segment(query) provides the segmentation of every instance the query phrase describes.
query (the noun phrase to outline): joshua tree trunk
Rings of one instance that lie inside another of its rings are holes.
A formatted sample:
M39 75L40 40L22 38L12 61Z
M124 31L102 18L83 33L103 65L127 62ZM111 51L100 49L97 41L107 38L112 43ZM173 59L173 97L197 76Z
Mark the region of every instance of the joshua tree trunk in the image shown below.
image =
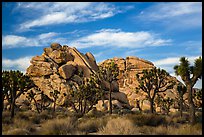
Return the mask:
M150 112L153 113L154 113L154 108L153 104L154 106L153 102L154 104L152 97L150 100L149 98L150 104Z
M39 114L40 112L40 111L37 105L37 102L34 97L33 101L34 100L35 105L38 112Z
M183 100L181 95L180 98L180 104L179 102L180 106L180 117L184 116L183 115Z
M112 104L111 91L112 93L111 88L111 83L110 83L109 96L109 114L112 114Z
M16 99L12 98L11 109L11 119L15 118L14 117L14 113L15 105L15 100Z
M190 121L190 122L193 126L196 122L195 112L195 108L192 95L192 86L191 85L187 85L188 98L189 106Z
M55 112L56 100L54 100L54 104L53 111Z

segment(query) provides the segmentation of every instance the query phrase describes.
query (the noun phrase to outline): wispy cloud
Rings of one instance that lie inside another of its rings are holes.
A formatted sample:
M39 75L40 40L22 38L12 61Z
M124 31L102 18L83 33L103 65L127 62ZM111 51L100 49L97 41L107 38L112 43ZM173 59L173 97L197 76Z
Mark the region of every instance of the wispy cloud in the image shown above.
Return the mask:
M31 58L33 57L31 56L28 56L20 58L16 59L12 59L4 58L2 60L2 70L19 70L23 72L24 73L25 73L27 68L29 67Z
M104 29L97 31L94 33L87 36L82 37L71 42L70 45L76 46L78 48L85 48L95 46L108 46L121 47L136 48L150 46L159 46L168 45L173 41L170 39L163 39L161 38L156 34L149 32L144 31L134 32L126 32L122 31L119 29Z
M157 66L167 65L171 65L178 64L180 59L180 57L171 57L167 58L155 61L154 64ZM189 56L191 57L187 57L187 58L191 64L193 64L195 59L199 57L200 56Z
M27 37L14 35L10 35L2 36L2 45L3 49L6 49L20 47L26 47L43 46L47 46L45 45L52 43L50 42L55 42L59 41L65 43L67 42L65 38L56 37L60 34L53 32L48 32L50 33L45 33L38 35L34 37Z
M22 9L30 11L30 12L35 11L39 14L34 16L38 17L24 22L20 25L20 30L23 31L28 30L34 27L44 26L46 25L74 23L78 23L85 22L94 21L100 19L102 19L114 16L114 15L122 12L126 10L124 9L120 9L111 4L105 3L100 2L100 3L80 2L45 2L41 3L35 2L31 2L33 3L18 3L17 9Z
M190 27L188 28L195 27L201 27L202 25L202 3L200 2L164 2L166 3L162 3L156 4L147 8L140 13L137 17L142 20L147 21L159 21L168 25L168 27L174 27L174 29L177 25L177 29L179 27Z
M171 57L158 60L154 61L152 61L156 67L157 67L161 68L165 70L171 74L174 74L174 70L173 68L174 66L179 64L181 56L176 56L178 57ZM194 60L200 56L185 56L188 60L190 64L190 65L194 65Z
M180 61L179 62L180 57L168 57L170 58L161 59L153 62L155 66L163 69L170 73L170 75L175 77L181 82L184 84L184 83L180 76L176 76L175 73L174 69L172 68L176 65L178 65ZM188 60L190 64L190 65L194 65L194 60L200 56L185 56ZM195 86L193 87L197 88L201 88L202 86L202 80L198 80Z

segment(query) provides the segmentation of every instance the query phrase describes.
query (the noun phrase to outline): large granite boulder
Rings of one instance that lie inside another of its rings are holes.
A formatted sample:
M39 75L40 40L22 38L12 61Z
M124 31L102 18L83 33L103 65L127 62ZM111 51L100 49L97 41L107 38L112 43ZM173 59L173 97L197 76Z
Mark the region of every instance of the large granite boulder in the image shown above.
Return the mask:
M77 68L77 64L75 62L71 61L69 62L68 62L60 67L59 69L59 73L64 79L68 79L72 77L75 72Z
M105 66L105 65L113 60L117 65L119 68L119 74L117 83L119 84L119 89L117 90L125 94L127 97L128 103L129 103L131 107L135 107L137 106L136 102L139 101L139 104L142 110L150 109L149 108L149 102L146 97L146 93L142 92L136 93L136 86L137 88L139 84L136 78L136 73L142 72L142 70L147 69L151 69L155 67L153 63L149 61L137 57L129 56L124 59L125 58L119 58L115 57L111 59L108 59L98 64L100 66ZM172 80L176 82L177 83L172 90L168 90L164 93L161 93L161 96L164 97L169 97L173 99L179 98L178 97L178 95L176 87L178 83L180 83L175 77L169 76L169 80ZM114 98L114 94L113 92L113 96ZM185 99L186 99L185 95L184 98Z

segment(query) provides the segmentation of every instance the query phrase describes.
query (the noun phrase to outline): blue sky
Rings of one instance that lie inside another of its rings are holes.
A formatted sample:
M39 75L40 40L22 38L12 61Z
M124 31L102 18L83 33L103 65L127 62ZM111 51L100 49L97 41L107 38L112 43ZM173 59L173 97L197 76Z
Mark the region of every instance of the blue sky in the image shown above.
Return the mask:
M63 45L65 44L71 47L76 47L80 52L84 53L89 52L93 53L97 61L100 62L108 58L134 56L148 60L154 63L158 67L165 69L173 76L175 76L173 68L174 65L178 64L179 58L183 56L187 57L193 66L194 59L202 55L202 2L113 2L95 2L97 3L89 2L40 2L2 2L2 70L18 69L24 72L29 65L32 57L43 53L43 48L49 46L53 42L57 42ZM194 87L201 88L202 86L202 80L199 80ZM176 77L180 80L180 77Z

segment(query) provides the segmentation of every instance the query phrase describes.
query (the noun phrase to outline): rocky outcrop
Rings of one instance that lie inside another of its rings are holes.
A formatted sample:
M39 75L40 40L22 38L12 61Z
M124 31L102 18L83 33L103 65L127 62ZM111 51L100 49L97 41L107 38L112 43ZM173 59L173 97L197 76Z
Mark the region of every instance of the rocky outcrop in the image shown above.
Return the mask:
M105 65L112 60L118 65L119 69L118 84L119 82L119 91L124 93L126 95L129 102L128 102L131 106L132 107L137 107L137 101L142 110L149 110L149 102L146 98L146 93L142 92L140 92L136 94L136 87L138 87L138 82L136 79L136 73L139 73L143 71L141 70L147 69L151 69L155 67L153 63L149 61L136 57L129 56L124 59L125 58L118 58L108 59L98 64L99 65L103 66ZM162 97L169 97L174 99L178 97L178 94L176 90L176 86L175 84L174 89L170 90L168 90L164 93L160 93ZM173 80L177 83L181 83L174 77L171 77L170 75L169 79Z
M69 94L71 88L68 83L77 83L78 85L82 84L82 75L85 77L89 77L93 73L97 73L98 69L98 66L94 57L89 51L85 54L84 54L80 52L75 48L70 47L66 45L62 46L60 44L56 43L52 43L50 47L48 47L44 48L44 52L40 55L36 56L31 59L31 64L27 69L27 75L32 77L31 78L39 89L41 91L49 98L51 98L50 93L50 92L55 90L60 91L59 99L57 99L57 106L62 105L67 102L66 101L66 97L65 95ZM122 104L126 107L130 107L129 103L128 102L127 97L124 93L120 92L119 91L119 86L117 82L118 81L115 81L111 83L113 94L112 96L113 100L116 100ZM108 91L110 87L108 82L104 81L102 85L103 89L107 91ZM40 93L36 98L40 99ZM104 99L108 99L108 95L106 95Z

